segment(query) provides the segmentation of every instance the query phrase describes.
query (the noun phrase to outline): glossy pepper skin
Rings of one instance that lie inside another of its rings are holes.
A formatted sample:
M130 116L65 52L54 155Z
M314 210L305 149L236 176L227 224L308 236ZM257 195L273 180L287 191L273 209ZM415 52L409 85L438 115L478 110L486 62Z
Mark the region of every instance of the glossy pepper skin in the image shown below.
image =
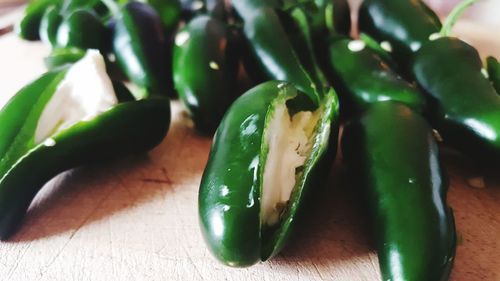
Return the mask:
M409 65L412 53L419 49L423 44L429 40L429 36L440 31L441 27L441 23L437 15L424 3L420 0L401 0L397 1L387 0L364 0L359 11L359 25L360 31L368 34L378 41L386 41L390 43L397 61L405 68Z
M345 126L342 141L342 148L344 159L350 168L362 195L365 199L375 237L381 272L382 280L409 281L435 281L447 280L453 264L456 244L456 236L452 210L446 204L446 195L448 184L439 160L438 147L433 137L432 130L421 116L404 105L393 102L382 102L373 105L360 117L353 120Z
M207 134L212 134L216 129L225 112L231 103L237 98L236 87L238 68L238 59L236 55L236 43L231 32L224 22L202 15L192 19L187 26L178 33L175 40L173 66L175 88L181 100L188 110L198 130Z
M394 72L376 52L364 45L362 41L349 39L344 37L330 37L328 47L328 52L324 57L327 62L324 71L327 77L331 78L330 82L337 88L341 102L342 110L342 114L348 116L361 112L369 108L372 104L383 101L397 101L405 104L418 113L424 113L426 103L424 94L419 91L415 86L407 82Z
M115 22L112 41L113 49L118 63L129 79L140 87L145 88L148 92L147 96L154 95L166 96L173 93L172 87L173 83L171 76L171 65L170 60L165 49L166 43L160 18L154 9L145 3L131 1L120 7L113 16Z
M104 51L109 48L108 47L110 40L108 31L98 16L93 10L81 9L76 9L64 18L59 27L57 33L57 47L61 48L74 47L84 49L98 49Z
M40 25L41 21L46 9L53 5L56 5L61 1L57 0L31 0L28 4L24 12L24 15L20 22L16 25L15 29L18 36L26 40L35 41L40 39L39 33Z
M87 121L81 121L50 136L52 143L43 142L35 143L33 135L40 115L51 94L63 78L67 68L61 68L44 75L19 91L0 111L0 126L2 130L2 137L0 141L0 239L4 240L10 237L18 227L31 201L43 185L52 178L63 171L88 163L132 153L142 153L156 146L164 137L169 127L170 119L170 104L168 99L160 98L121 103Z
M238 1L233 3L238 14L242 17L244 25L244 33L253 51L253 59L259 64L258 68L262 69L268 79L287 81L295 84L298 89L308 95L314 103L319 103L322 93L321 93L323 85L318 84L319 79L313 76L315 73L309 73L301 62L299 55L288 37L287 33L280 20L278 13L272 7L263 5L261 8L256 9L254 5L258 7L259 3L246 3L245 1Z
M497 93L500 94L500 64L498 60L496 58L492 57L488 57L487 60L487 67L489 79L493 85Z
M500 98L490 82L482 72L482 63L478 52L470 45L456 38L444 37L427 43L415 54L412 66L412 73L421 88L427 92L431 101L429 105L435 108L431 117L432 122L443 138L444 142L449 144L471 156L476 157L482 161L490 160L495 162L500 160Z
M261 226L260 207L260 197L263 179L264 162L267 151L263 145L267 120L273 109L273 103L280 99L298 98L299 100L307 97L298 93L292 85L276 81L271 81L259 85L248 91L234 102L224 117L216 133L208 162L201 181L199 196L199 215L202 234L211 252L218 260L227 265L238 267L248 266L270 258L280 251L293 232L308 196L326 175L335 154L337 130L338 104L334 91L328 93L322 102L323 112L316 137L317 145L311 155L310 162L304 166L304 171L292 196L287 210L275 230L266 233ZM304 105L304 101L298 103Z
M51 46L57 46L57 33L59 26L63 20L63 18L59 11L59 7L54 5L47 8L44 13L40 24L39 35L42 41Z

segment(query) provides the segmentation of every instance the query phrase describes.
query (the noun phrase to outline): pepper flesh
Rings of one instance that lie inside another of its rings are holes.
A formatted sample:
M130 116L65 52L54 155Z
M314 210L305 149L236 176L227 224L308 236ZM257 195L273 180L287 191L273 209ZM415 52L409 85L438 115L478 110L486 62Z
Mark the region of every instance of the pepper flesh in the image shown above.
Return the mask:
M303 205L308 195L325 175L334 157L336 145L338 106L335 94L331 91L321 103L320 118L316 127L313 139L314 144L301 172L296 173L296 183L289 202L285 207L278 223L271 226L262 226L261 201L265 165L269 147L266 139L270 122L275 113L276 105L287 102L287 106L296 99L299 106L311 105L311 101L303 93L297 93L294 87L284 82L272 81L260 85L250 90L235 101L224 117L216 133L209 159L200 184L199 201L199 214L202 233L213 255L222 262L231 266L249 266L261 260L269 259L281 250L292 233L303 210Z
M355 119L345 127L342 139L342 148L344 159L348 165L366 202L371 224L375 237L381 272L383 280L413 281L428 280L447 280L454 260L456 241L455 227L452 210L446 205L446 195L448 182L440 165L438 147L433 137L432 131L423 118L404 105L393 102L383 102L372 105L361 117Z

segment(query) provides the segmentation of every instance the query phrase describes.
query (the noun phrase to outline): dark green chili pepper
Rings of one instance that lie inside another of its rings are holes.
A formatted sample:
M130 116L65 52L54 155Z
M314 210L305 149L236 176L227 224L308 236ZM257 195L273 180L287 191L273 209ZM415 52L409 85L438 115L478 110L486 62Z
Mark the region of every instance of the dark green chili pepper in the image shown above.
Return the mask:
M357 40L352 40L347 38L331 37L328 52L324 58L329 62L326 64L325 72L339 93L342 107L342 114L351 115L365 110L373 103L390 100L402 102L417 112L422 113L425 108L425 98L423 94L419 92L415 86L405 81L391 69L377 53L367 47L363 41Z
M447 280L454 260L456 241L456 236L452 209L446 205L446 195L448 183L440 164L438 148L430 128L422 117L404 105L393 102L381 102L373 105L359 118L354 120L345 127L342 139L342 148L343 156L359 186L367 204L367 211L371 218L371 223L375 236L380 266L383 280L404 280L408 281L433 280Z
M63 20L63 18L59 11L59 7L55 6L51 6L46 9L44 14L41 20L39 32L40 37L42 41L52 46L57 46L57 33L59 26Z
M187 26L178 33L176 37L174 51L173 68L175 87L180 98L189 111L197 129L205 133L210 134L214 132L228 107L237 97L236 92L238 68L238 60L236 56L235 43L229 28L221 21L204 15L193 18Z
M103 72L104 62L100 59L98 73L90 73L97 68L84 67L75 65L70 68L62 68L48 73L20 90L0 111L0 126L2 130L2 137L0 141L0 239L6 239L16 230L30 203L41 187L54 176L64 171L87 163L131 153L145 152L160 143L169 128L170 114L169 100L160 98L121 103L112 105L109 96L103 96L101 101L90 110L88 106L96 101L92 98L85 103L79 102L92 96L96 97L96 81L85 80L97 75L98 79L105 79L100 76ZM109 80L102 83L104 89L110 89ZM87 92L82 84L87 82L91 89ZM64 109L72 114L63 114ZM82 69L90 72L81 72Z
M321 98L323 87L325 85L318 84L319 78L312 76L316 73L309 73L301 62L300 57L290 40L286 31L281 22L276 10L270 7L265 7L255 10L249 9L250 4L243 1L239 1L233 3L237 11L244 21L244 33L249 42L253 51L254 59L260 64L260 68L264 70L269 79L288 81L293 83L301 91L308 95L314 102L318 103Z
M144 3L131 1L124 5L119 7L108 2L113 14L114 25L113 40L113 50L117 61L129 79L137 85L147 90L147 95L160 95L165 96L169 94L173 95L173 84L171 72L171 60L166 49L166 41L164 35L160 17L152 7Z
M458 39L449 37L443 37L424 44L420 50L414 55L412 73L418 83L429 95L435 109L431 118L433 124L438 130L445 142L465 152L471 156L477 157L483 161L488 160L498 161L500 157L500 97L483 73L482 64L479 54L473 47Z
M437 15L424 3L420 0L403 0L399 1L383 0L364 0L359 11L359 27L361 31L368 34L379 41L386 41L390 45L394 55L399 63L400 63L406 68L410 62L411 54L420 48L424 43L428 41L431 35L440 31L441 27L441 23Z
M101 21L99 17L93 10L81 9L77 9L66 16L60 25L57 32L57 46L60 48L74 47L84 49L95 49L104 50L108 49L109 41L108 31L105 26Z
M61 66L74 63L83 58L86 52L84 50L77 48L57 48L52 50L50 54L44 60L45 65L49 70L54 69Z
M319 64L314 53L314 41L312 27L308 19L307 11L297 6L286 13L284 12L276 11L288 35L290 41L296 52L303 67L306 69L307 73L312 73L311 77L316 85L328 86L327 80L323 73L320 69Z
M488 76L498 94L500 94L500 64L498 60L496 58L492 57L488 57L487 60L487 66Z
M281 250L292 233L304 208L304 202L326 176L335 154L338 124L338 104L334 90L329 91L321 101L319 107L314 107L306 95L298 93L294 86L285 82L271 81L260 85L250 90L235 101L224 117L216 133L210 156L201 181L199 196L199 213L202 233L211 251L217 259L230 266L246 266L269 259Z
M24 11L24 15L20 22L16 25L15 29L17 34L22 38L26 40L35 41L40 39L39 33L40 25L41 21L46 9L53 5L57 5L61 2L58 0L31 0Z

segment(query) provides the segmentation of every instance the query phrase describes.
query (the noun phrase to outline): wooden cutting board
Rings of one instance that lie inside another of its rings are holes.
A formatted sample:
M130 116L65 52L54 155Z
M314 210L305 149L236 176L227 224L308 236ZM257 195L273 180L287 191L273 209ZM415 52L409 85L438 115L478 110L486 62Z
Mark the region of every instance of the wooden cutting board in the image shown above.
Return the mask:
M369 229L355 188L347 176L339 158L323 190L324 195L315 203L308 221L285 250L271 261L243 269L225 267L212 258L206 248L199 231L197 211L197 195L200 178L208 156L211 140L196 134L185 112L178 102L173 102L172 124L168 135L162 143L150 153L97 163L64 173L47 184L32 205L20 230L10 241L0 243L0 280L250 280L379 280L378 260L371 245ZM453 154L444 154L444 160L450 174L451 182L448 201L454 209L459 240L451 281L500 280L500 175L485 176L486 188L472 188L467 183L468 179L483 175L474 167ZM49 49L40 43L24 43L11 34L0 38L0 106L23 85L44 71L42 60Z

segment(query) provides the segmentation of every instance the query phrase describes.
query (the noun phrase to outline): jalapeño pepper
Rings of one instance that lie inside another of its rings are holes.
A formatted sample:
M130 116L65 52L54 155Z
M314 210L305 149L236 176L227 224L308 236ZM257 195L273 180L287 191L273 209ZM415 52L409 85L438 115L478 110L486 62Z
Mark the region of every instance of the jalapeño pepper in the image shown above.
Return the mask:
M59 11L59 8L56 6L49 6L46 10L42 18L40 25L39 34L42 41L52 46L57 46L57 33L59 26L63 20L63 18Z
M447 280L453 263L456 244L456 235L452 210L446 204L446 195L448 184L439 160L438 147L433 137L432 130L421 116L402 104L388 101L374 104L360 117L347 124L342 137L342 150L344 159L348 165L366 203L375 239L382 276L382 280L409 281L432 280L436 281Z
M292 44L276 10L261 3L248 3L242 1L234 3L236 10L243 19L244 25L244 33L253 51L254 58L270 79L288 81L294 83L298 89L308 95L314 102L318 103L321 97L324 85L321 84L321 79L306 69L302 63L300 55ZM253 5L262 6L258 9L254 9Z
M419 84L428 94L431 101L430 106L434 108L431 118L433 124L438 130L444 141L471 156L486 161L500 161L500 98L490 82L484 75L482 69L482 64L479 54L473 47L458 39L449 37L443 37L424 44L420 50L415 54L411 71Z
M214 132L227 109L233 100L237 98L237 89L238 59L235 48L237 45L229 28L221 21L205 15L193 18L187 26L177 34L175 42L173 67L175 86L181 100L189 111L198 130L209 134Z
M296 226L308 195L313 192L324 178L329 169L335 153L338 124L338 105L335 93L330 89L318 105L309 100L307 96L298 92L294 86L285 82L271 81L252 88L234 102L224 117L216 133L210 156L201 181L199 196L199 213L202 233L213 255L222 262L231 266L246 266L269 259L281 250Z
M22 38L26 40L35 41L40 39L39 33L40 25L43 16L47 8L51 6L56 5L61 2L58 0L31 0L28 4L24 12L24 15L20 22L16 25L15 29L17 34Z
M173 83L172 79L170 58L167 53L166 48L166 42L160 17L152 7L147 4L139 2L129 2L122 6L118 6L110 0L106 0L109 9L113 12L114 29L112 39L113 50L118 63L129 79L137 85L147 90L146 96L154 95L166 96L168 94L173 95ZM138 98L144 98L145 96L138 96Z
M93 10L81 9L76 9L65 17L58 29L57 34L57 46L60 48L74 47L84 49L98 49L104 51L108 49L109 41L108 31L97 14Z
M325 66L324 71L331 80L330 81L338 90L342 108L342 114L349 116L365 110L374 103L391 100L401 102L412 108L416 112L423 113L425 109L425 96L413 85L407 82L394 72L380 56L374 51L366 46L363 41L339 37L330 37L328 47L328 53L324 56L327 62L323 64Z
M70 67L62 67L48 73L19 91L0 111L0 126L2 130L2 137L0 141L0 239L6 239L16 230L30 203L43 185L53 177L64 171L87 163L131 153L144 152L152 148L162 140L168 130L170 117L170 108L168 99L160 98L120 103L116 95L121 95L124 100L130 100L129 94L115 93L112 83L106 75L104 61L97 51L89 51L83 59Z
M406 68L409 64L412 56L411 54L420 48L424 43L428 41L431 35L440 31L441 27L441 23L437 15L424 3L419 0L402 0L398 1L384 0L364 0L359 11L359 26L360 30L372 36L378 41L386 41L390 45L394 55L399 63Z

